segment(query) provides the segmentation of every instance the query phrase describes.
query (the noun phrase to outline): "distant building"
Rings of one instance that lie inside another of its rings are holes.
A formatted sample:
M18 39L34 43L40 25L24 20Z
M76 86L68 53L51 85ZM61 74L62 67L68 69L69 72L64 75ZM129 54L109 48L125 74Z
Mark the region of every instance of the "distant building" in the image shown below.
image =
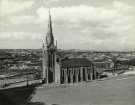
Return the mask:
M123 60L119 59L115 62L114 68L114 72L118 72L122 70L122 71L129 70L129 61L128 60L124 60L123 58Z
M101 75L105 72L112 73L114 68L114 63L110 61L100 60L94 60L93 63L94 69L96 73L96 78L100 78Z

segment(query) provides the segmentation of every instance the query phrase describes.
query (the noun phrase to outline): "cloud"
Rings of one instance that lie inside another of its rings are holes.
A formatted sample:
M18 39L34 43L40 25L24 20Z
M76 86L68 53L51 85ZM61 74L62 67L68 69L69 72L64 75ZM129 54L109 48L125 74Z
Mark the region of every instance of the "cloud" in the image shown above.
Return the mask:
M47 21L49 16L48 15L48 10L50 9L46 8L44 8L43 6L39 8L36 12L38 16L37 21L37 22L41 22L41 23L45 21Z
M131 10L135 8L123 2L117 1L115 0L113 3L113 7L116 9L120 11L127 12L131 11Z
M135 19L134 21L135 15L134 16L135 11L135 7L121 1L113 1L110 5L110 7L106 6L101 6L83 5L79 5L65 6L61 7L59 6L55 7L51 7L51 11L53 26L53 30L55 38L58 40L58 44L60 48L68 48L66 49L75 48L87 49L118 50L128 50L135 49L135 42L134 44L135 35L134 37L135 31L134 32L135 24ZM37 10L33 12L35 14L31 15L20 15L12 16L10 19L10 25L15 24L16 29L19 30L18 27L22 28L21 26L25 26L26 24L27 30L23 28L23 32L19 33L19 32L12 33L8 32L4 33L5 35L7 34L9 41L12 36L12 39L21 40L31 40L36 41L37 39L38 41L41 36L41 34L46 33L47 29L48 13L48 8L42 5ZM23 10L21 9L19 10L15 10L11 12L8 12L8 14L17 12L18 11ZM28 8L32 6L28 2L27 6L29 4ZM24 31L28 31L28 30L32 30L30 32L26 32ZM5 39L1 37L0 37L0 39ZM33 32L37 31L37 33ZM35 29L40 28L37 30ZM36 38L31 38L34 37Z
M51 2L57 2L61 0L59 0L48 0Z
M13 17L9 19L10 23L15 24L20 24L18 25L23 24L27 24L36 23L35 20L36 20L36 16L30 15L20 15L18 16L11 16Z
M6 40L20 41L23 40L30 40L28 41L33 40L41 40L41 38L42 38L40 33L35 33L21 32L0 32L0 39L1 41Z
M29 8L33 5L34 1L30 0L28 1L24 1L10 0L2 0L0 6L1 14L0 15L3 16L15 13Z
M61 30L59 29L60 32L64 30L63 34L66 31L68 35L65 34L65 36L59 35L58 39L62 39L59 37L63 37L63 39L70 40L70 43L67 41L68 44L75 42L77 38L78 42L87 43L91 43L93 46L94 44L102 48L106 49L110 49L110 46L114 43L116 44L115 48L117 49L125 46L122 45L131 45L128 47L133 47L135 44L135 43L130 43L134 41L130 37L134 36L135 30L134 32L135 23L135 19L134 21L135 15L133 14L135 9L135 8L129 5L122 2L114 1L112 5L113 6L109 8L107 7L97 7L85 5L74 6L66 7L57 7L51 8L52 19L53 19L55 26L54 24L54 28L58 28L58 25ZM46 21L46 20L48 17L47 8L43 7L42 7L38 9L37 13L39 16L40 23L41 22ZM101 47L102 44L104 44L105 45ZM71 33L67 32L70 31L71 31ZM128 42L126 41L131 40ZM72 40L69 39L72 38ZM90 42L91 40L92 42L92 43ZM69 37L71 38L66 38Z
M46 5L53 4L51 3L56 3L64 0L45 0L42 2Z
M41 37L42 39L42 35L40 33L36 33L32 32L34 33L24 32L0 32L0 48L3 49L18 49L23 48L21 49L26 48L31 49L31 48L35 49L37 48L41 48L42 42Z

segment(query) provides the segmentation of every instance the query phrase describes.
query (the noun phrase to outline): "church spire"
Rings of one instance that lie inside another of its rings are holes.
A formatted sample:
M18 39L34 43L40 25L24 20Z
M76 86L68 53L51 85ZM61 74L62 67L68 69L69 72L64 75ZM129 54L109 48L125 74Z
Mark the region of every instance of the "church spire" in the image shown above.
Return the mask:
M45 83L50 83L55 82L55 70L56 66L55 68L56 64L56 53L57 49L54 43L54 39L52 27L52 23L50 9L49 12L48 27L46 37L46 43L43 44L43 53L42 51L43 55L43 77L45 77L45 79L43 79L47 82ZM43 41L45 42L44 39Z
M47 46L53 45L54 44L54 40L52 28L52 23L50 10L49 8L49 16L48 27L47 34L46 38Z

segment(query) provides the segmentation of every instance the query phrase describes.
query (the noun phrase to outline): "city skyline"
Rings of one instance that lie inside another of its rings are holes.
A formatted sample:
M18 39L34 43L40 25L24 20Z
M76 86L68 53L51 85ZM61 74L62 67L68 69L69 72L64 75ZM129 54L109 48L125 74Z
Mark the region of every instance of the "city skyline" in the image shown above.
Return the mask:
M38 0L40 1L32 0L27 1L25 0L1 0L0 13L0 20L1 18L0 25L0 49L6 48L4 49L13 48L23 48L21 49L30 48L28 49L37 48L41 48L43 36L46 36L47 29L48 13L48 8L50 8L52 17L53 33L56 39L54 40L58 40L58 48L63 49L80 49L84 50L89 49L87 50L116 51L130 51L135 50L135 38L134 34L135 22L134 17L135 19L135 2L132 0L124 0L126 1L118 0L103 0L102 2L98 0L88 0L84 1L80 0L69 1L63 0Z

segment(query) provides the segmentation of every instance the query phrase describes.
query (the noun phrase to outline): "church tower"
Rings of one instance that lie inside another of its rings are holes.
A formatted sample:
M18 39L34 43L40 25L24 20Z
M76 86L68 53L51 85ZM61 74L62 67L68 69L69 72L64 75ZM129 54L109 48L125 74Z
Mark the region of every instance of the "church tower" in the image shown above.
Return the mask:
M45 45L43 45L43 49L46 49L44 50L43 51L43 76L45 77L44 79L46 83L51 83L55 82L55 69L56 57L56 53L57 49L54 43L54 39L52 27L52 23L50 11L49 9L49 16L48 27L47 34L45 40Z

